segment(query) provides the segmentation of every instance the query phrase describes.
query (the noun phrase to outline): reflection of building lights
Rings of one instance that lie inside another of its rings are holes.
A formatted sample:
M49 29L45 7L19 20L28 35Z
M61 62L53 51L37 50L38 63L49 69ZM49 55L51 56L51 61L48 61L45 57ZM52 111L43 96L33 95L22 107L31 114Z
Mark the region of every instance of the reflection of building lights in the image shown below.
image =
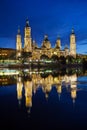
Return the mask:
M76 88L72 89L71 90L71 98L73 99L73 103L75 103L75 100L77 96L76 92Z
M62 86L61 85L57 85L56 88L58 93L59 99L60 101L60 97L62 92Z
M21 104L22 94L23 85L22 82L21 77L18 77L17 80L17 98L19 102L19 106Z
M30 107L31 109L32 105L32 81L26 81L25 84L25 103L26 107Z
M3 70L0 70L0 75L18 75L19 73L19 71L15 70L17 71L13 70L7 70L9 69L5 70L7 69Z
M32 70L32 74L31 76L29 72L28 75L29 76L33 77L32 78L32 81L24 81L25 98L25 105L28 111L28 113L30 113L32 106L32 95L33 93L36 94L36 92L38 89L38 88L42 87L42 90L44 94L45 92L45 97L48 98L50 91L51 93L52 87L52 86L56 86L57 93L58 93L59 99L60 101L60 98L62 91L63 88L62 87L63 83L62 85L63 81L65 86L67 84L68 86L70 85L70 88L68 87L67 90L71 90L70 92L72 100L73 98L73 103L75 103L75 100L77 96L76 93L77 95L76 91L77 93L77 88L76 84L77 76L75 74L71 76L61 76L53 77L51 74L47 77L42 78L40 74L37 70L38 69L34 69L34 71L36 71L34 74ZM17 97L19 101L19 104L21 104L22 94L23 86L22 79L21 77L17 77ZM3 80L5 84L6 79L3 79ZM68 83L70 80L70 84L69 85ZM42 70L41 72L43 72ZM27 74L25 75L27 76ZM0 80L1 82L1 78Z

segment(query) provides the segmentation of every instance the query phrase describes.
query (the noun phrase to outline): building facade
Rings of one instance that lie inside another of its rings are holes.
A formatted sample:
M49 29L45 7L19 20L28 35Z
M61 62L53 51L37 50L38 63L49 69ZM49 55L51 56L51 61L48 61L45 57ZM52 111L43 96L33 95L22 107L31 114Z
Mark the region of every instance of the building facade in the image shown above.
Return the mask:
M35 41L32 41L31 32L31 27L29 26L29 22L27 18L26 22L26 25L24 31L24 48L22 48L21 36L19 32L21 31L18 31L16 42L17 57L21 56L21 52L23 51L28 53L28 52L32 54L32 60L38 59L39 60L43 54L44 55L45 55L49 57L50 59L53 55L57 55L58 57L63 56L65 57L69 55L74 56L72 57L76 58L76 40L74 30L72 30L72 32L70 36L70 50L66 45L63 51L61 48L61 40L59 36L56 41L55 46L54 48L51 47L51 43L50 42L47 35L44 36L44 40L42 42L41 47L38 47Z

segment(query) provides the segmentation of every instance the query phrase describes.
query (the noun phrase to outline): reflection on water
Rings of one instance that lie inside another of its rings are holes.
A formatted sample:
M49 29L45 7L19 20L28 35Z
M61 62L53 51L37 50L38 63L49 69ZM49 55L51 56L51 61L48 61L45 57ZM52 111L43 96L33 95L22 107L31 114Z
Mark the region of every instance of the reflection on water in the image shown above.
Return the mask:
M45 98L44 100L48 101L49 97L50 99L50 94L55 90L54 94L53 92L53 96L55 97L55 92L57 93L59 101L61 102L61 97L62 99L63 94L68 94L68 99L69 97L72 101L72 104L75 104L76 99L78 98L77 93L78 91L82 90L86 90L86 87L82 87L86 84L86 80L82 80L78 77L82 75L83 75L82 70L80 74L77 70L72 73L71 72L67 73L63 73L57 70L39 70L33 70L33 72L30 68L29 70L0 70L0 86L4 87L9 86L15 85L16 87L15 91L16 91L17 100L18 100L19 107L23 107L23 100L26 108L27 114L31 114L32 111L33 113L32 109L35 105L33 107L33 100L35 96L38 92L39 91L43 94ZM56 119L54 119L55 121L56 123ZM41 98L37 99L40 100L40 99ZM50 110L50 105L49 108ZM65 98L64 100L66 100ZM85 74L86 76L86 73Z
M33 74L31 75L24 80L23 77L17 76L16 75L17 81L17 98L19 102L19 106L21 103L22 98L23 94L22 96L23 86L24 88L25 102L25 106L30 109L32 106L32 94L34 93L35 96L36 92L39 88L42 89L42 90L45 95L46 100L49 96L49 94L52 90L52 87L55 87L59 97L60 100L61 96L61 95L63 87L65 87L68 93L69 92L70 92L73 103L75 103L77 89L77 76L78 75L74 74L70 76L65 75L63 76L59 76L61 75L54 77L52 75L48 75L48 76L44 78L40 76L42 75L39 74Z

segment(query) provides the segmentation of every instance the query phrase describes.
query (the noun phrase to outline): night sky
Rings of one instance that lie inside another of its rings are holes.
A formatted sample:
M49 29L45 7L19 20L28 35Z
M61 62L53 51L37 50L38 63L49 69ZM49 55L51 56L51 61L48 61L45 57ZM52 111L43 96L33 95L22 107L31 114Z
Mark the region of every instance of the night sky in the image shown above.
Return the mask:
M70 35L72 28L74 28L76 36L77 50L78 53L82 53L87 54L87 1L85 0L40 0L0 0L0 47L13 48L17 47L16 46L16 37L18 26L20 26L20 28L22 36L23 38L24 34L24 28L27 17L28 17L30 25L30 26L32 29L32 37L34 41L35 39L39 46L41 45L45 34L47 34L52 45L53 48L55 46L55 42L58 36L62 37L61 38L62 46L62 50L66 44L69 46L69 41ZM22 45L24 46L24 41L22 37Z

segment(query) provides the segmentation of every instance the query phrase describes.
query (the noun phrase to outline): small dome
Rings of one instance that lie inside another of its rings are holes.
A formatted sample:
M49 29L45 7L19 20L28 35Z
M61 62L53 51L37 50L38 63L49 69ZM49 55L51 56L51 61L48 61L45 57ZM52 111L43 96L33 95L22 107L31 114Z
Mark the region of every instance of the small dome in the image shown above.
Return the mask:
M58 46L54 47L57 49L60 49L60 47Z
M69 49L67 45L66 45L64 49L67 50L65 49Z

